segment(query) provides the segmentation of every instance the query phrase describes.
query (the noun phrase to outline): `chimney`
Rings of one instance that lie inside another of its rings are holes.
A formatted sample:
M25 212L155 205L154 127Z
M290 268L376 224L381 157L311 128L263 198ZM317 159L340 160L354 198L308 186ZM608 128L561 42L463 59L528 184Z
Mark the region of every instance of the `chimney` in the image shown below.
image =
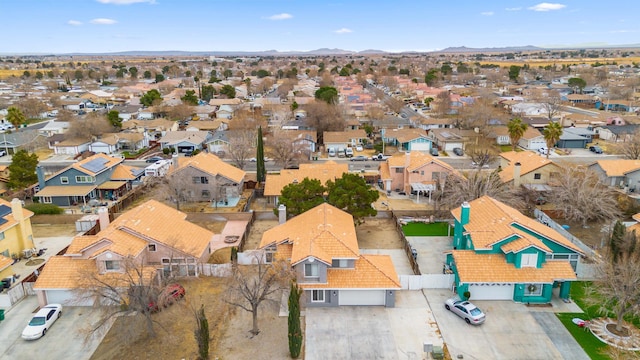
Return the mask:
M513 176L514 187L518 187L520 186L521 174L521 164L518 162L517 161L514 165Z
M172 157L172 164L173 170L177 169L179 165L178 162L178 154L173 154Z
M107 207L98 207L98 219L100 227L100 231L101 231L105 230L108 226L110 222L109 215Z
M19 222L23 220L24 216L21 199L14 198L11 202L11 206L12 214L15 220Z
M405 168L409 167L410 163L411 156L411 152L409 151L408 150L405 154Z
M469 223L470 217L470 205L469 203L465 201L461 206L461 219L460 221L462 225L465 225Z
M44 189L45 185L45 177L43 168L39 165L37 165L36 170L38 181L38 185L40 190Z
M279 224L282 224L286 222L286 207L284 204L280 204L278 208Z

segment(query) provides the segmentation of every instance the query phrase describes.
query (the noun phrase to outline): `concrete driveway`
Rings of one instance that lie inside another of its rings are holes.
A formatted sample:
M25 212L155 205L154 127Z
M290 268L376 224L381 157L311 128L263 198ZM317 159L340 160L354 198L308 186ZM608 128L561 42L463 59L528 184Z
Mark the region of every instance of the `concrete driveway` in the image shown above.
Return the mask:
M5 314L5 320L0 323L0 359L30 360L35 358L58 359L89 359L102 340L103 336L91 339L88 343L84 345L84 335L79 332L81 328L97 320L97 312L89 307L63 307L61 318L57 320L43 338L32 341L26 341L21 338L22 331L31 318L38 307L36 296L28 296Z
M524 305L508 301L473 301L476 305L484 311L487 317L485 323L480 326L467 325L465 321L443 307L444 300L452 295L449 290L426 290L428 299L452 358L463 355L465 359L559 359L586 360L590 359L552 312L531 310Z
M388 308L373 306L347 306L332 308L307 308L305 318L306 327L305 334L305 360L328 359L423 359L423 343L427 342L436 345L442 345L442 339L432 313L421 291L397 291L396 296L396 308Z

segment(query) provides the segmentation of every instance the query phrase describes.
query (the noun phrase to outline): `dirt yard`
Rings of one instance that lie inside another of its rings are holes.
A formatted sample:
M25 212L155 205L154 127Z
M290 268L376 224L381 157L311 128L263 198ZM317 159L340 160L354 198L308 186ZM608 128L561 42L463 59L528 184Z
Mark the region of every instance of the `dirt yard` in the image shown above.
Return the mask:
M197 359L197 347L193 333L195 322L192 309L204 304L209 323L211 336L210 359L286 359L288 352L287 329L287 317L278 317L278 305L274 302L265 302L260 306L259 321L260 334L254 337L247 331L251 329L251 314L238 308L230 308L220 300L227 279L204 277L199 279L185 280L181 281L187 292L184 300L152 316L157 320L157 334L155 338L141 336L126 342L117 335L130 325L125 317L118 319L90 359L95 360L126 359L138 360L154 359Z
M402 249L402 244L400 236L397 231L394 223L392 219L367 219L366 222L360 225L356 226L356 232L360 249Z
M51 237L68 236L72 236L76 234L75 224L32 224L32 229L34 238Z
M279 224L277 220L256 220L252 225L248 238L247 238L244 246L244 250L254 250L258 248L262 237L262 235L265 231L278 225Z

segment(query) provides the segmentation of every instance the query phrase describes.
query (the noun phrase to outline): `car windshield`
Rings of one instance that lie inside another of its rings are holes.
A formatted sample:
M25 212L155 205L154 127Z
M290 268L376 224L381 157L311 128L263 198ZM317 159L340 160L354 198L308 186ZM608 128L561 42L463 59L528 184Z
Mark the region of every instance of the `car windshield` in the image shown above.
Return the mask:
M44 325L45 323L45 317L33 317L29 324L29 326L37 326Z
M482 315L482 311L481 310L477 308L474 308L470 310L470 314L474 316L477 316Z

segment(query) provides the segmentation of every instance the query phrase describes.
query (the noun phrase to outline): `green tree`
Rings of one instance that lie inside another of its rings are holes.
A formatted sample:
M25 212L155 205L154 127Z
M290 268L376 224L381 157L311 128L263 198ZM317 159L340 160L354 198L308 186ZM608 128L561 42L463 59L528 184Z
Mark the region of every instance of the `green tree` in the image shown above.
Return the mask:
M153 104L162 100L162 97L160 93L157 89L154 89L150 90L146 93L140 98L140 103L147 107L153 105Z
M631 246L626 246L629 244L625 244L625 240L630 240L632 239L626 236L626 226L619 220L617 220L614 226L612 234L610 240L609 244L610 256L610 260L615 263L620 259L627 250L633 250L635 247L635 234L632 242L630 241L629 242Z
M516 65L511 65L509 69L508 75L510 80L515 81L518 79L520 73L521 67Z
M203 305L195 312L196 327L194 331L194 336L196 340L198 347L198 360L205 360L209 359L209 349L210 337L209 326L208 322Z
M425 76L425 83L429 86L434 86L438 78L437 75L438 70L436 69L430 69Z
M163 74L156 74L155 77L155 82L158 83L159 83L165 80L165 78Z
M193 90L187 90L185 94L181 99L184 103L195 106L198 105L198 98L195 94L195 91Z
M378 212L371 206L379 197L378 191L370 187L366 182L364 178L356 174L345 173L341 178L327 182L328 203L349 213L354 217L356 224L364 222L364 217L369 216L375 216Z
M295 101L293 101L293 102L290 106L291 111L293 112L299 108L299 104Z
M315 93L315 98L323 101L329 104L336 104L338 100L338 92L336 88L334 87L329 86L325 86L318 89Z
M203 85L201 88L202 98L204 101L209 102L214 96L217 93L215 89L212 85Z
M444 75L448 75L452 74L453 70L451 66L448 64L443 64L441 67L440 72Z
M339 75L339 76L344 77L346 77L350 75L350 72L348 68L346 67L344 67L340 70Z
M152 75L152 73L151 72L147 70L148 71L144 71L143 76L146 79L151 79Z
M301 181L302 182L289 184L282 189L281 194L279 198L279 202L287 207L287 216L292 217L298 215L319 205L325 202L324 195L327 189L321 184L320 180L306 178ZM277 214L277 209L274 209L274 213Z
M519 141L522 137L528 128L528 124L523 122L521 118L517 117L509 121L507 125L509 135L512 145L513 150L515 150Z
M261 69L257 71L256 74L258 78L263 78L269 76L270 76L270 74L267 70Z
M8 108L8 112L6 116L6 120L10 123L15 126L16 129L19 129L20 126L26 122L26 118L22 111L21 111L16 107L12 107L14 106Z
M560 138L563 133L563 128L559 123L555 122L551 122L543 129L543 135L547 145L548 150L546 156L548 160L549 157L550 149L553 148Z
M36 77L36 79L41 80L43 77L43 73L41 71L37 71L35 75Z
M26 70L23 73L23 77L28 78L32 75L31 74L30 71Z
M74 76L75 80L79 81L83 80L83 71L79 69L75 71Z
M231 69L226 69L223 71L223 75L225 78L226 79L233 76L233 73Z
M236 92L235 88L231 85L229 85L227 84L222 87L219 92L221 95L225 95L226 97L231 99L236 97Z
M264 182L266 178L266 169L264 161L264 150L262 129L260 125L257 132L257 137L256 160L256 167L257 179L258 183Z
M300 319L300 299L302 292L298 287L296 283L292 281L290 288L290 293L288 301L288 308L289 312L288 319L288 327L289 349L291 357L295 359L299 357L303 340Z
M128 71L131 77L131 78L136 79L138 76L138 71L137 67L130 67Z
M38 179L36 172L36 168L38 164L38 158L35 153L30 154L25 150L19 150L12 156L12 161L8 168L10 172L9 177L8 187L13 190L16 189L23 189L36 183Z
M578 93L582 93L583 90L586 86L586 81L581 78L573 77L575 78L570 78L568 81L568 86L574 89L574 92Z
M122 119L119 118L119 112L116 110L112 110L107 113L107 118L111 125L116 128L121 128L122 126Z

